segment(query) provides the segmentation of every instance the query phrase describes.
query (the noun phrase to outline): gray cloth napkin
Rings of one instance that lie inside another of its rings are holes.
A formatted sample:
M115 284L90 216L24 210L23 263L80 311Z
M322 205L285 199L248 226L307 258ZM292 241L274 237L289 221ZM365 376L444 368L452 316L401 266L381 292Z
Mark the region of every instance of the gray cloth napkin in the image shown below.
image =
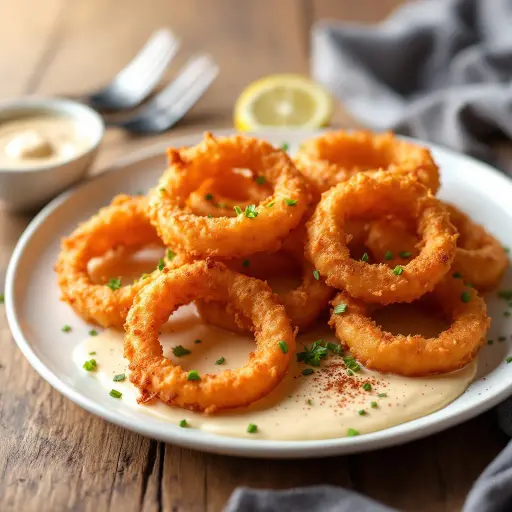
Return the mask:
M319 22L312 31L312 76L334 93L353 116L374 130L391 130L424 139L489 160L491 156L488 140L501 136L512 138L512 2L508 0L427 0L407 4L378 26Z
M405 5L377 27L325 22L317 23L312 32L312 75L338 97L352 114L364 124L375 130L392 130L434 142L489 160L491 156L489 141L499 135L512 138L512 0L426 0ZM389 508L354 492L331 486L318 486L278 491L239 488L234 492L225 508L226 512L392 512ZM512 440L476 481L468 496L463 512L499 512L512 511ZM512 437L512 400L498 408L499 424Z

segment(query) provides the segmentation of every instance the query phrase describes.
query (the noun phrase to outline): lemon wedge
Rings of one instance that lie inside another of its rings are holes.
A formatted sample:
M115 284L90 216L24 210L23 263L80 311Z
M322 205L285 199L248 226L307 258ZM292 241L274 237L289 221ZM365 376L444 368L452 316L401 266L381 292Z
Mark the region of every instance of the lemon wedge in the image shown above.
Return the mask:
M242 93L235 104L234 115L234 123L236 128L241 131L255 131L269 129L314 129L327 125L332 117L333 103L331 96L318 84L300 75L290 74L280 74L264 77L250 84Z

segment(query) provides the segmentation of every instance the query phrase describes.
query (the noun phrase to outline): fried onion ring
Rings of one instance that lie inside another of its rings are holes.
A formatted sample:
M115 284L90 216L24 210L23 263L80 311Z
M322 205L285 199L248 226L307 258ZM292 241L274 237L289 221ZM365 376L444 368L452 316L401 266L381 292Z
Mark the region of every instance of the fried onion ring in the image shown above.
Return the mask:
M311 219L307 224L308 236L306 254L326 280L329 286L345 290L352 296L374 303L411 302L432 289L448 271L455 255L457 235L443 206L426 187L417 181L409 178L401 178L382 172L371 176L360 174L324 193ZM419 237L423 245L417 257L409 260L407 264L397 269L391 269L386 265L353 260L346 245L345 222L352 217L372 219L395 214L414 220Z
M241 257L256 252L278 249L280 243L299 223L309 203L308 185L285 152L274 148L268 143L251 137L239 136L216 138L207 133L203 142L193 148L169 149L169 168L161 178L158 185L149 195L148 215L166 244L197 257L211 256L220 257ZM225 170L230 168L248 168L272 187L272 195L249 211L232 218L227 217L213 218L195 215L186 207L187 198L209 178L221 178Z
M391 133L375 134L369 131L337 131L326 133L318 137L303 142L294 160L298 168L310 181L316 188L321 193L341 182L346 181L355 174L362 172L370 174L384 170L392 174L403 176L415 175L423 183L435 193L440 185L439 170L427 148L397 138Z
M421 376L439 373L445 373L462 368L474 358L483 344L490 321L487 315L485 302L473 289L464 286L462 282L449 276L442 281L425 299L432 299L440 306L445 316L451 320L451 326L434 338L426 338L420 335L394 335L384 330L370 317L373 307L351 297L345 292L341 292L332 303L334 307L345 304L345 311L340 314L332 314L330 324L334 329L339 340L346 344L352 354L367 367L382 372L388 372L406 376Z
M122 328L128 311L136 294L154 278L158 271L131 285L113 289L106 285L93 283L88 272L88 262L93 258L102 256L112 249L121 246L134 250L153 244L161 244L155 229L150 223L145 213L146 198L121 195L115 198L109 206L102 208L99 212L77 228L69 237L62 240L62 248L55 267L58 277L58 281L62 294L61 300L65 301L86 321L94 322L104 327Z
M164 269L163 273L145 288L135 299L126 321L125 356L130 362L130 381L138 387L144 397L155 397L168 404L192 410L208 412L247 405L269 393L280 381L287 371L290 359L295 351L295 336L283 306L278 303L269 287L263 282L229 270L225 265L211 261L199 261L174 270ZM251 321L256 341L256 350L250 354L248 363L236 370L226 370L218 374L201 375L199 380L188 380L188 373L165 357L158 339L160 327L179 306L189 303L196 299L224 302L231 304Z
M487 290L497 287L509 263L507 254L501 243L482 226L472 221L467 215L451 204L445 203L445 207L449 211L451 221L459 232L456 255L452 266L452 270L461 274L464 280L470 283L479 290Z

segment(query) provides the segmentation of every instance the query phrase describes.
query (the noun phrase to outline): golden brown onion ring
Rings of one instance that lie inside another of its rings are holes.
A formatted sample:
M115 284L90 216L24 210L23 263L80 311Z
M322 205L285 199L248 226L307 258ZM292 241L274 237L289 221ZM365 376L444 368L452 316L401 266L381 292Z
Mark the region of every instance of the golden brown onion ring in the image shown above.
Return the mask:
M441 307L443 312L451 321L450 327L434 338L426 338L420 335L394 335L382 329L371 317L372 307L350 296L345 292L341 292L332 303L334 307L345 304L345 313L332 313L330 324L336 331L336 335L359 361L369 368L383 372L388 372L406 376L418 376L450 372L461 368L470 362L477 354L484 342L490 321L487 315L485 302L475 290L463 285L462 281L448 276L425 298L432 299Z
M216 138L207 133L203 142L193 148L169 149L169 168L161 178L157 187L150 192L148 214L164 242L177 249L197 257L211 256L222 257L241 257L257 252L277 249L280 243L299 223L309 203L309 194L307 184L285 152L274 148L266 142L251 137L239 136ZM248 168L257 176L263 177L273 190L273 194L263 202L256 205L254 210L233 218L226 217L212 218L195 215L185 207L187 199L208 177L221 178L227 168Z
M353 296L374 303L411 302L432 289L449 270L455 254L457 236L447 213L441 204L424 185L413 179L394 176L386 173L376 173L373 178L365 174L359 174L324 193L311 219L307 224L308 236L306 255L324 277L329 286L345 290ZM387 215L400 215L415 222L418 235L423 244L418 256L397 269L391 269L385 264L373 264L352 259L346 244L345 221L353 217L375 219Z
M87 321L94 322L104 327L113 327L122 328L128 311L136 294L154 278L156 271L145 279L138 281L132 285L113 289L106 285L93 283L88 272L88 262L92 259L103 255L119 246L135 250L154 244L161 244L156 232L145 214L146 199L142 197L132 198L124 194L115 198L110 205L102 209L87 221L79 226L69 237L62 240L62 248L55 267L62 295L61 299L71 305L74 310Z
M371 174L376 171L383 171L402 176L415 176L435 193L440 186L439 171L428 149L404 140L398 139L391 133L376 134L369 131L335 131L326 133L313 139L303 142L294 160L299 169L317 189L321 193L341 182L345 181L357 173L363 172Z
M168 404L188 409L208 412L247 405L269 393L283 378L295 349L295 336L283 306L278 303L269 287L265 283L229 270L224 264L207 261L199 261L174 270L164 269L163 273L146 287L135 299L126 321L125 356L130 362L130 379L141 391L143 399L155 397ZM196 299L229 303L252 321L257 350L250 354L248 362L238 370L226 370L218 374L202 374L199 380L188 380L188 373L165 357L158 339L160 327L179 306L189 303Z
M445 206L450 214L450 219L459 233L456 255L452 267L453 273L460 273L463 279L479 290L487 290L497 287L509 263L507 254L501 243L482 226L470 220L472 219L453 205L445 203Z

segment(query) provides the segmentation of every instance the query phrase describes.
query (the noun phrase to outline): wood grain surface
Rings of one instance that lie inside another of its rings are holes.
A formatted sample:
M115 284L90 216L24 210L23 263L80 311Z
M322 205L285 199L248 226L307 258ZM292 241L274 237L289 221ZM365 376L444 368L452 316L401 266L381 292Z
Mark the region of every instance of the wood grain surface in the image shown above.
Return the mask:
M303 461L252 460L205 454L147 439L109 424L79 408L55 391L34 372L13 342L2 310L0 314L0 511L220 511L235 487L283 488L324 483L346 486L404 511L459 511L472 482L508 441L498 429L492 412L443 433L399 447L359 455ZM222 71L217 81L182 123L169 133L154 138L132 137L118 130L109 130L96 169L100 169L120 156L145 145L191 131L231 126L232 104L241 90L252 79L274 72L308 72L308 30L317 19L331 18L372 23L386 16L400 0L156 0L72 0L3 0L0 4L0 100L32 93L77 96L108 81L133 55L156 27L169 26L183 39L183 50L170 71L170 76L193 51L208 50L218 62ZM30 218L11 215L0 209L0 283L2 287L9 255ZM334 121L337 126L354 125L338 105Z

